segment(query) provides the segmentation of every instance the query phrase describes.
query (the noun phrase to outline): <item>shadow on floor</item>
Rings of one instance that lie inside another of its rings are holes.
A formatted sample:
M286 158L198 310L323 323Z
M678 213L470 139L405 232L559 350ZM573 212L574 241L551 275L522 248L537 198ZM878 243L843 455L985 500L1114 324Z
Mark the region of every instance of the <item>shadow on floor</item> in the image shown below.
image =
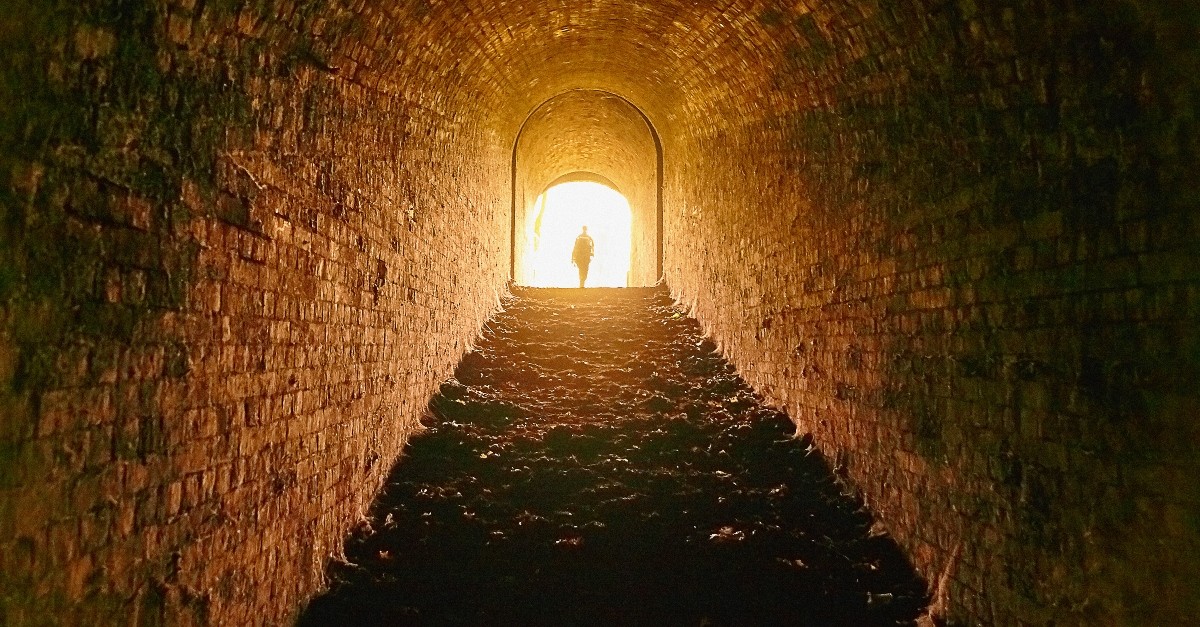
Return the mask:
M765 406L700 334L699 325L674 308L664 290L519 290L433 401L427 431L415 439L370 511L370 519L346 539L345 560L329 565L330 591L312 602L298 622L302 625L889 625L912 623L926 604L925 587L890 537L873 532L870 514L845 494L807 438L795 439L787 416Z

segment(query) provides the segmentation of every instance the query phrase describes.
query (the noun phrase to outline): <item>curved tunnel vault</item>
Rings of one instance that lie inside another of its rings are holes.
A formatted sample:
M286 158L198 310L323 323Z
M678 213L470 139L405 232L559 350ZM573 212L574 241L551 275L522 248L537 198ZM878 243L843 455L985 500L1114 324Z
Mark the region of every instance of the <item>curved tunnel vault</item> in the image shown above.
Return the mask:
M284 622L321 584L322 567L372 497L436 391L497 307L519 264L514 219L551 180L578 170L606 176L625 191L638 216L636 285L663 279L750 384L789 414L865 498L934 587L933 614L967 622L1181 624L1200 614L1200 503L1194 485L1200 355L1198 135L1200 13L1173 0L1107 0L1092 2L805 0L387 0L39 0L7 3L0 20L0 413L0 614L10 622L188 622Z
M510 276L520 284L528 274L522 254L528 247L524 225L536 199L555 183L592 176L621 192L629 202L633 217L632 232L630 286L648 286L658 282L662 271L662 146L653 125L643 112L623 97L605 91L580 89L565 92L546 101L531 112L518 133L513 150L513 201L510 237Z

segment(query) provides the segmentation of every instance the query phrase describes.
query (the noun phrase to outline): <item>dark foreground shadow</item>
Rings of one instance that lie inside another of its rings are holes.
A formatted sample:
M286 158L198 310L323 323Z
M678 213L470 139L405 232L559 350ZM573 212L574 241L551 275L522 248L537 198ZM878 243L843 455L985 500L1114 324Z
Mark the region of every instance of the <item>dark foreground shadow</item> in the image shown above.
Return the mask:
M416 439L372 508L369 520L346 539L345 560L330 564L331 591L310 603L300 625L886 625L911 623L926 604L925 587L890 537L872 531L872 517L842 491L822 459L806 439L791 438L792 426L785 416L765 406L660 291L598 293L592 301L567 304L551 292L532 292L509 304L507 312L494 321L485 343L467 358L432 403L431 429Z

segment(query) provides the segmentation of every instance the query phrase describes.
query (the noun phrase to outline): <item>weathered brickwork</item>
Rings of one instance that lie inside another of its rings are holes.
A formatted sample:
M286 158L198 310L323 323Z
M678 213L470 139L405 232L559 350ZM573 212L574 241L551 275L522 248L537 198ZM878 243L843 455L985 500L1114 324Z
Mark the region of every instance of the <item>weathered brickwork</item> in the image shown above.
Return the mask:
M282 3L255 8L238 3L94 2L5 9L6 104L24 104L0 115L4 124L2 278L3 431L0 435L0 624L284 624L321 585L323 564L372 497L436 389L497 303L507 272L507 153L483 132L415 88L401 95L348 73L353 47L320 49L312 33L359 28L335 15L319 19Z
M638 108L661 135L666 280L755 386L790 412L907 548L935 591L934 615L987 624L1181 624L1200 613L1192 582L1200 578L1200 494L1195 487L1200 343L1200 178L1196 177L1200 10L1169 0L881 2L871 0L622 2L615 0L37 0L0 5L0 425L0 623L283 624L321 584L319 572L415 428L427 399L495 307L510 270L510 205L563 175L582 170L613 180L648 217L658 149ZM645 270L650 239L639 226L639 267ZM530 153L515 154L526 120Z
M711 88L687 131L673 134L667 148L667 277L675 293L691 306L750 382L790 411L907 547L938 593L935 614L989 624L1186 624L1200 613L1194 583L1200 573L1200 495L1193 482L1197 475L1200 285L1197 166L1196 10L1175 11L1165 3L1107 2L1071 9L1055 4L957 2L845 11L831 7L761 13L742 33L775 41L779 51L758 51L756 63L775 71ZM747 57L728 53L698 60L697 86ZM731 177L696 177L696 172L735 172Z

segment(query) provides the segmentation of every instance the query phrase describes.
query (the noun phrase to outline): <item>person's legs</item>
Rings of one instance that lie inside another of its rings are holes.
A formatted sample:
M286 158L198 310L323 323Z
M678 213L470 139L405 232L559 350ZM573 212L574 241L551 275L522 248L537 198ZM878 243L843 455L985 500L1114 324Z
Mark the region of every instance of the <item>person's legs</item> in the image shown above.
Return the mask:
M578 263L579 279L579 287L583 289L587 276L589 267L589 263Z

